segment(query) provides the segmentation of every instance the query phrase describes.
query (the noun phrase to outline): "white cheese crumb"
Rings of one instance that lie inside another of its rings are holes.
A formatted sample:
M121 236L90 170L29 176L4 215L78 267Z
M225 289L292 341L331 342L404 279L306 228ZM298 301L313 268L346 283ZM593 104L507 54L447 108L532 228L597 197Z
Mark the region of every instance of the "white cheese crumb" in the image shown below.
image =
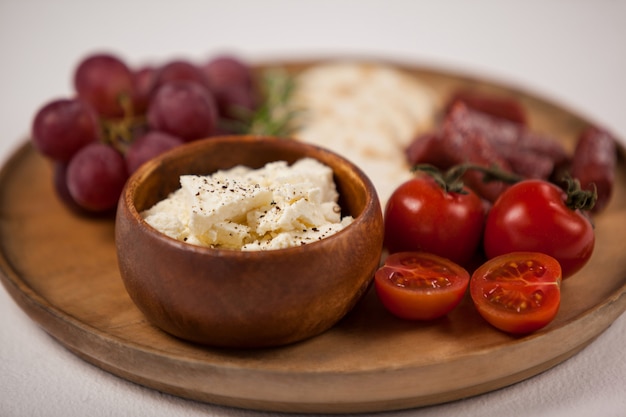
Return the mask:
M246 250L264 250L285 248L302 245L322 239L342 229L352 222L353 218L349 216L341 218L341 210L338 204L338 194L331 169L315 159L303 158L290 166L284 161L272 162L257 170L242 166L220 171L208 176L184 175L180 177L181 188L169 196L141 214L146 222L158 230L173 238L197 245Z

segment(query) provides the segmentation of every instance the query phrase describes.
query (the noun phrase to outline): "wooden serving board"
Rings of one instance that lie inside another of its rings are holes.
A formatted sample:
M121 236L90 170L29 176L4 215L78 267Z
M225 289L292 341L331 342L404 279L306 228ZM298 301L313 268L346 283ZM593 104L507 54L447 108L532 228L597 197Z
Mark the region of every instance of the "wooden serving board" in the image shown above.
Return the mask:
M620 157L615 194L607 210L596 218L597 247L588 266L563 284L562 306L555 320L547 328L526 337L511 337L490 327L479 317L468 298L447 317L428 323L412 323L396 319L386 312L372 292L334 328L311 340L282 348L259 350L213 349L182 342L149 325L127 295L117 269L113 219L85 219L72 214L59 201L53 192L51 166L26 143L5 165L0 176L0 279L17 304L38 324L76 355L114 374L147 387L194 400L252 409L293 412L350 413L399 409L441 403L491 391L533 376L575 355L607 328L626 308L626 258L623 238L626 234L626 166ZM529 109L532 128L559 137L571 148L580 129L589 121L547 101L515 89L434 70L406 67L431 85L443 96L459 85L515 96ZM308 65L300 63L287 66L294 72Z

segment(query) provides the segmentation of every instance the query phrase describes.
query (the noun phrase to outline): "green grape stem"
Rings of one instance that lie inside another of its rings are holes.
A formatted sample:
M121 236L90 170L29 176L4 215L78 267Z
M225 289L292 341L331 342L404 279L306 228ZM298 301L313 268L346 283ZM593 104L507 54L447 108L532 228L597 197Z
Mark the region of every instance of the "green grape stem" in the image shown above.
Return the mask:
M124 114L121 118L115 119L101 119L100 121L102 132L102 139L103 143L110 145L124 155L128 148L135 138L136 132L146 126L146 119L145 115L135 115L132 103L132 98L125 94L119 97L120 104L124 110Z

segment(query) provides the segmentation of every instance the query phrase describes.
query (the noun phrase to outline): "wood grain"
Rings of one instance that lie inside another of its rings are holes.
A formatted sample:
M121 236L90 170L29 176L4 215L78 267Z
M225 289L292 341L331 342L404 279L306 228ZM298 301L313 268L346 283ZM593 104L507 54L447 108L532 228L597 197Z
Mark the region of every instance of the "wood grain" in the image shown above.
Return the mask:
M467 298L450 316L430 323L409 323L394 318L385 311L371 291L340 324L314 339L277 349L249 350L210 349L182 342L149 325L127 295L118 272L114 243L114 222L110 219L88 219L71 214L53 194L51 166L26 143L5 165L0 176L0 279L17 304L38 324L75 354L99 367L128 380L181 397L230 406L274 411L334 413L372 412L436 404L491 391L531 377L571 357L602 333L626 308L626 261L623 237L626 233L626 166L620 157L615 195L605 212L596 218L597 247L588 266L563 284L563 304L554 322L538 333L518 339L494 330L480 318ZM431 84L443 96L459 86L469 86L516 97L529 109L531 127L560 138L571 149L577 133L590 121L548 101L516 89L426 68L406 68ZM287 65L294 72L307 64L298 63Z

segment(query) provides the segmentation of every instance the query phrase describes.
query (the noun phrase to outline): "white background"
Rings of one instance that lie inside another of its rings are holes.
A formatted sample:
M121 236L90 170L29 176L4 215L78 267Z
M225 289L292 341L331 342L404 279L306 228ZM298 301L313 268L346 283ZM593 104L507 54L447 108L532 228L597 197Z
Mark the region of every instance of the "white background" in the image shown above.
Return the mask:
M287 1L278 0L130 1L110 0L105 2L73 1L0 0L0 160L5 160L27 137L34 112L47 100L70 94L72 70L79 58L98 49L117 52L132 65L178 57L203 60L221 51L235 52L249 60L347 54L397 59L475 74L522 87L563 104L613 131L621 139L626 138L626 2L614 0L447 1L347 0ZM258 416L263 414L193 402L145 389L99 370L72 355L27 318L2 288L0 292L0 416L23 416ZM494 416L517 415L546 416L626 416L626 315L622 315L605 333L575 357L538 376L499 391L445 405L387 414L395 416Z

